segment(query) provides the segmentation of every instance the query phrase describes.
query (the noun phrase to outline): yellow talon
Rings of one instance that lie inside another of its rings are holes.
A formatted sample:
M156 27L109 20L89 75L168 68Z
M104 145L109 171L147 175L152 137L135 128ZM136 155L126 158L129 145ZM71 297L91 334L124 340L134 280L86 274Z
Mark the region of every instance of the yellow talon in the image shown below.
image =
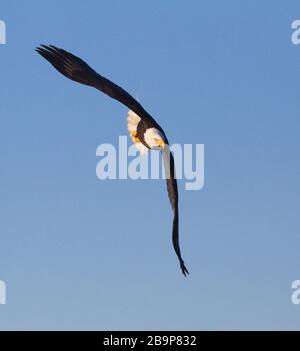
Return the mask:
M134 131L130 133L131 138L133 142L140 143L140 140L137 136L137 131Z

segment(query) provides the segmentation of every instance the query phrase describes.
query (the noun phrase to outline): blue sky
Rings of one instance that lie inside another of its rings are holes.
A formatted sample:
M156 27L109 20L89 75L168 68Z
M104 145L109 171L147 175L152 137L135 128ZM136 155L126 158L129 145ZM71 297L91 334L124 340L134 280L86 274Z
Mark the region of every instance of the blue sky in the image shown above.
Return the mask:
M7 24L7 45L0 45L0 163L0 278L7 284L7 305L0 305L0 329L52 330L103 329L147 330L300 329L300 305L291 304L291 282L300 278L299 252L300 240L299 206L300 190L299 134L300 130L299 107L300 47L291 43L291 23L300 17L299 1L145 1L28 1L24 2L3 0L1 4L0 17ZM93 89L73 83L60 75L33 50L40 43L53 44L79 55L98 71L139 97L145 107L163 126L171 142L205 144L205 187L200 191L184 191L184 181L179 181L181 248L190 276L186 279L181 275L171 243L171 212L164 181L98 180L94 174L98 160L95 154L98 145L105 142L116 144L119 136L126 134L126 108Z

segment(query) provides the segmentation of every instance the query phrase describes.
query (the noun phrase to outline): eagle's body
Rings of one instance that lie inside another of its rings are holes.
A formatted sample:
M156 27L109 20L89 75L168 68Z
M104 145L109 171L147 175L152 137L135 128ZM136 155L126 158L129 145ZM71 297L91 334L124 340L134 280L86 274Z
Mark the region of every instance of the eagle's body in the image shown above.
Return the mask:
M129 108L127 124L130 135L133 141L141 154L145 154L149 149L162 150L167 179L167 189L174 215L173 220L173 229L172 233L173 245L179 261L182 272L185 276L189 273L186 268L180 252L179 241L178 204L178 193L177 182L175 176L175 169L173 156L169 151L169 143L163 130L150 114L141 106L139 102L135 99L123 89L99 74L86 64L83 60L64 50L51 45L49 46L42 45L35 50L52 64L58 71L68 78L85 85L91 86L99 90L122 103Z
M160 149L164 144L168 144L167 140L162 131L155 127L150 127L152 126L147 127L143 121L137 114L130 110L128 112L127 122L128 130L133 141L141 154L146 154L149 149ZM155 140L161 140L159 145Z

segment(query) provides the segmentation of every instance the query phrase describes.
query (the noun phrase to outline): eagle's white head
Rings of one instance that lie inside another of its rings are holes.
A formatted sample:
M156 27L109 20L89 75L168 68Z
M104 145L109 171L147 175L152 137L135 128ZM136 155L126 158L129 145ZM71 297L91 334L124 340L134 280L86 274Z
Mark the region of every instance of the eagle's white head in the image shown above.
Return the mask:
M156 150L160 150L164 148L165 146L165 142L164 137L161 132L156 128L152 127L154 128L148 128L144 134L144 139L147 144L152 149Z

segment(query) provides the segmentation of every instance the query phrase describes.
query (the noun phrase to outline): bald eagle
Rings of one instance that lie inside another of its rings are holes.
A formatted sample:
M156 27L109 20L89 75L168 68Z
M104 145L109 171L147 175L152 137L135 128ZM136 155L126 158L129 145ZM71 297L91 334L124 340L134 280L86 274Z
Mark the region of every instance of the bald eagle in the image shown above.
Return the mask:
M99 74L80 58L64 50L51 45L41 45L35 50L54 66L63 75L72 80L95 88L106 94L112 98L117 100L129 108L127 123L130 136L140 152L145 154L149 149L162 150L166 175L167 189L169 198L173 212L173 221L172 240L175 252L179 260L181 270L185 277L189 273L185 265L181 255L179 243L179 225L178 196L178 192L173 155L169 150L169 143L164 131L151 115L141 106L141 104L122 88Z

